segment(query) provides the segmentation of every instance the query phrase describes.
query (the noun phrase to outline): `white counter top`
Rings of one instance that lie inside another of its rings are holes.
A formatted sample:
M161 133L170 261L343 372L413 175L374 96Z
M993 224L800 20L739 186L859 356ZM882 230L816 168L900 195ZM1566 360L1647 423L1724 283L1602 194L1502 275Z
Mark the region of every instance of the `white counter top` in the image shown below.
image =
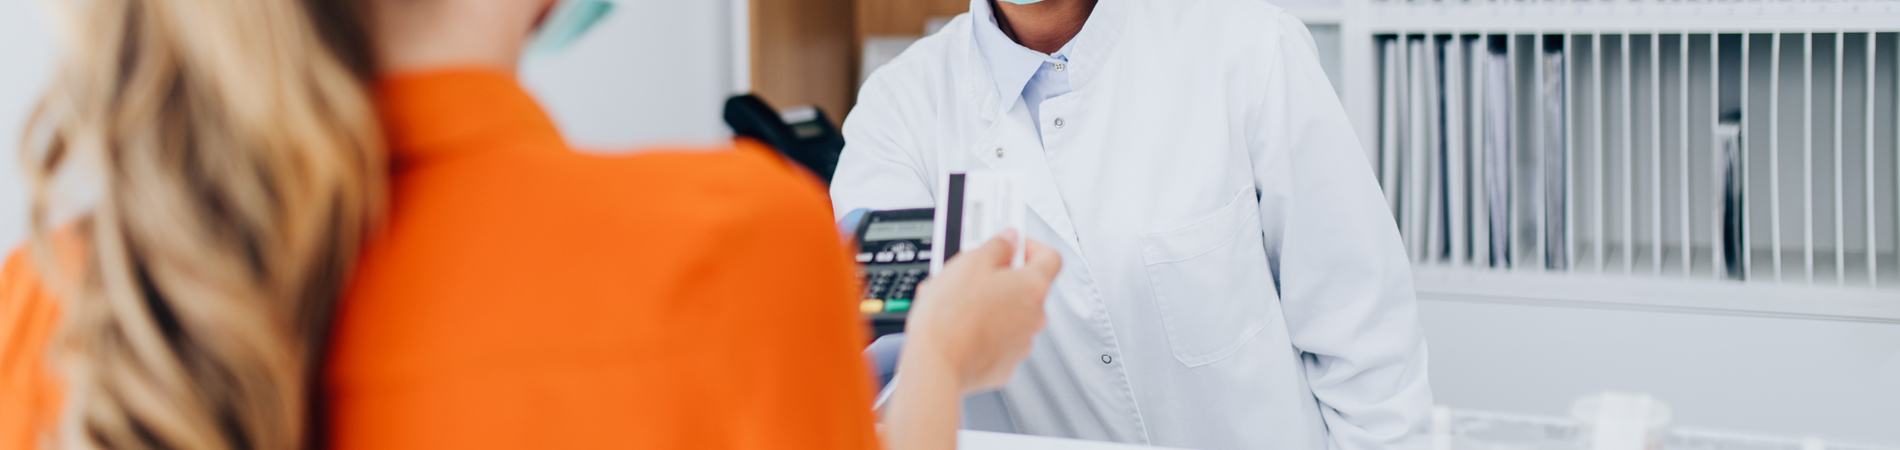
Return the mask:
M958 450L1132 450L1136 449L1153 450L1159 448L1116 443L1067 439L1025 435L965 430L960 430L958 437Z

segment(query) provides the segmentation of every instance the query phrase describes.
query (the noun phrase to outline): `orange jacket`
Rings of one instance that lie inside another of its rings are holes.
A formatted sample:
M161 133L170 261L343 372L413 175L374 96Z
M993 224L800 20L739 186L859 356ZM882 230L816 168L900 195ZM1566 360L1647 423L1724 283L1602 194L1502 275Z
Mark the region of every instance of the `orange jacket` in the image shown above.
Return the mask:
M341 449L496 448L875 448L868 375L857 350L866 338L854 306L851 261L832 228L826 197L814 182L761 146L741 142L736 149L655 149L628 156L586 156L569 150L546 115L508 73L460 69L385 79L377 92L392 150L392 207L387 223L362 254L355 279L339 308L324 384L330 446ZM0 401L0 448L29 446L56 413L58 394L40 362L54 313L35 276L16 257L0 278L0 399L43 398L54 404Z

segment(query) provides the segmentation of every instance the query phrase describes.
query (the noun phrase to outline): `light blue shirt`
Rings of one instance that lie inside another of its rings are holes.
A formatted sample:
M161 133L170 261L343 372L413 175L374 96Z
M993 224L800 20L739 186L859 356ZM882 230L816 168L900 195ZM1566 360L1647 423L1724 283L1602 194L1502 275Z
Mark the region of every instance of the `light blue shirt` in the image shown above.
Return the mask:
M1039 114L1039 107L1043 101L1071 92L1068 69L1069 58L1076 41L1082 40L1080 35L1073 38L1054 54L1045 54L1025 47L1010 39L1000 28L987 0L971 0L971 11L975 40L991 71L1003 105L1013 105L1017 96L1025 101L1030 116L1037 125L1034 129L1041 130L1042 120ZM1086 26L1082 33L1089 32Z

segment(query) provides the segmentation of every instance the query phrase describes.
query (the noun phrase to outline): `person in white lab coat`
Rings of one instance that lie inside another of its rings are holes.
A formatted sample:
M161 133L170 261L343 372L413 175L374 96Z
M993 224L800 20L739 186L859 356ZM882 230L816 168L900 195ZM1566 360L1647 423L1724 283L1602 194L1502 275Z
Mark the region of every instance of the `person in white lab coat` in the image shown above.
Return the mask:
M1031 214L1027 235L1057 247L1065 263L1046 303L1047 325L1026 362L1000 392L968 401L991 405L1000 417L966 417L966 427L1178 447L1295 450L1368 450L1423 447L1412 433L1426 422L1432 402L1426 374L1427 351L1416 313L1410 270L1397 230L1359 142L1317 59L1315 45L1301 21L1263 0L1020 0L972 0L970 10L869 76L843 128L847 143L831 187L836 212L933 206L937 177L947 172L1001 168L1021 173Z

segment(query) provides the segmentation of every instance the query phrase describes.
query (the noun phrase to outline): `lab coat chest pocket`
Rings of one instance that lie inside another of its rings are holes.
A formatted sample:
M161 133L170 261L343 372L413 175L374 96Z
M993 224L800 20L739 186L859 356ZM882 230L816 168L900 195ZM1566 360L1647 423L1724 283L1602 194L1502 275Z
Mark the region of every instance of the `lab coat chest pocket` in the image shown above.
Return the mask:
M1273 290L1259 219L1259 206L1250 187L1213 214L1184 226L1166 231L1145 233L1141 237L1142 255L1172 352L1179 361L1190 367L1205 365L1222 359L1235 352L1266 325L1271 300L1276 294Z

